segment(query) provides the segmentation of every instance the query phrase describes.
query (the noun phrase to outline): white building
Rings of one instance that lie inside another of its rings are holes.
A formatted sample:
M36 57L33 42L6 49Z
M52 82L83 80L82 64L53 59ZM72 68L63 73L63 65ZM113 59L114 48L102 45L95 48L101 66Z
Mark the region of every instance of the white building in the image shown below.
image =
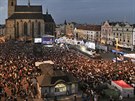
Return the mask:
M135 48L135 27L134 25L133 32L133 45Z
M87 40L92 42L99 41L100 32L101 30L101 26L99 25L80 25L76 26L76 28L74 30L75 35L76 33L76 38L79 39Z

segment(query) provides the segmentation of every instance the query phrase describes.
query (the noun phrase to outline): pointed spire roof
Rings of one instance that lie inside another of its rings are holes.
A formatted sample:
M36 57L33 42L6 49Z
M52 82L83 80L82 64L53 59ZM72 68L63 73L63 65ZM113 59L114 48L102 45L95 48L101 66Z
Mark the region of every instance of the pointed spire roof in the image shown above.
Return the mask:
M67 25L67 21L65 20L64 24Z
M30 8L30 0L28 0L28 5Z
M46 14L48 14L48 8L46 11Z

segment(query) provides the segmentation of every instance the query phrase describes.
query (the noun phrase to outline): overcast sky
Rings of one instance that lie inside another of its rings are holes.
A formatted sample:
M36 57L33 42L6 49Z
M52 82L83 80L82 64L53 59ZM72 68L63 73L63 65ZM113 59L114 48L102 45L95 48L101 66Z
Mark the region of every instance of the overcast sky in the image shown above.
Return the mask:
M135 23L135 8L134 3L135 5L135 0L30 0L32 5L33 4L42 5L44 13L45 13L47 8L48 8L50 15L51 13L56 23L63 23L66 18L67 22L71 22L72 21L80 23L84 23L99 24L106 20L115 21L126 21L131 23ZM7 10L8 0L0 0L0 24L5 23L5 19L7 18ZM28 4L28 0L18 0L18 5L23 5Z

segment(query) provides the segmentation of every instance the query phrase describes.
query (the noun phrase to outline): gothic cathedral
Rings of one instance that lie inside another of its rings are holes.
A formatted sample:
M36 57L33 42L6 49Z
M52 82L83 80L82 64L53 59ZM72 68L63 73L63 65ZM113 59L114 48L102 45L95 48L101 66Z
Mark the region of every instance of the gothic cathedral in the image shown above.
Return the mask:
M8 0L8 18L6 20L6 39L24 40L30 40L34 38L41 37L45 35L54 35L55 29L55 24L54 20L51 15L52 14L48 14L48 10L45 15L44 13L43 15L42 6L36 5L31 5L29 1L28 4L29 5L17 5L17 0Z

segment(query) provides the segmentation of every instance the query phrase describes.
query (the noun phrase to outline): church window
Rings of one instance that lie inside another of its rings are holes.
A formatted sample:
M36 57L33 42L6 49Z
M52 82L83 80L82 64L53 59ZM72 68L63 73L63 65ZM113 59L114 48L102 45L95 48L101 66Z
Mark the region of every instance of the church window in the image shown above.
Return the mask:
M32 22L32 38L34 38L34 22Z
M27 36L28 34L28 30L27 26L28 28L26 21L24 24L24 35Z
M42 23L38 22L38 36L40 36L41 32L41 24Z
M12 7L14 4L12 0L11 5Z
M17 27L16 38L19 38L19 22L17 22Z

